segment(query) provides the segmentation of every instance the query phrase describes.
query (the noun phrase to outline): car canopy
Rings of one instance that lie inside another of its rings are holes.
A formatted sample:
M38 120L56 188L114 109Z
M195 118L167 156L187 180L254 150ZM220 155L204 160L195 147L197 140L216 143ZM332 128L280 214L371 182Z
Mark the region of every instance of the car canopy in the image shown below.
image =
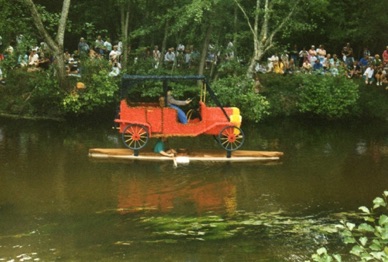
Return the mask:
M141 82L150 81L161 81L163 84L163 93L166 95L168 88L168 82L191 81L202 81L205 87L211 98L214 102L223 112L225 116L229 119L229 117L214 92L211 88L205 76L201 75L142 75L133 75L125 74L122 76L120 93L122 99L126 97L128 91Z

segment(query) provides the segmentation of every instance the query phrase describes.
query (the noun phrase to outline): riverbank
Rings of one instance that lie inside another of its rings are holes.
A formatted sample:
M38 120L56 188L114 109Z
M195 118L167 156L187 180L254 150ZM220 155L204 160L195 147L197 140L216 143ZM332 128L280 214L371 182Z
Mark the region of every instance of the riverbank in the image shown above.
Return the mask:
M293 75L259 74L260 85L259 92L254 89L255 85L254 81L243 76L224 77L211 82L212 89L216 92L219 99L223 105L231 105L239 107L243 117L243 121L257 123L267 119L279 117L291 117L312 118L333 120L337 119L372 118L388 120L388 92L384 86L366 85L362 79L348 79L344 77L299 74ZM79 90L74 87L67 90L60 89L53 79L40 72L31 73L15 70L6 85L0 85L0 113L3 117L61 121L76 118L98 118L107 115L113 119L119 100L120 78L113 79L105 76L103 71L96 75L84 76L82 80L87 88ZM154 96L153 90L144 88L146 98ZM199 94L190 92L191 97ZM22 78L26 81L18 81Z

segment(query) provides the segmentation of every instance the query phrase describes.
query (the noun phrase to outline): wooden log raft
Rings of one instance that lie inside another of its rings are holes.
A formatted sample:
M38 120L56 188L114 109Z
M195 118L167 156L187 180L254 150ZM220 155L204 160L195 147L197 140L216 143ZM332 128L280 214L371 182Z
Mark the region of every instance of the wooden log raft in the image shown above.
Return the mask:
M205 150L207 151L187 152L179 152L175 159L187 162L194 161L224 162L245 162L266 161L279 160L283 153L275 151L261 151L241 150L233 151L230 158L228 158L225 151L217 151ZM133 151L129 149L103 148L93 148L89 150L89 157L100 159L121 159L138 160L161 161L171 161L171 158L149 151L141 151L139 155L135 156Z

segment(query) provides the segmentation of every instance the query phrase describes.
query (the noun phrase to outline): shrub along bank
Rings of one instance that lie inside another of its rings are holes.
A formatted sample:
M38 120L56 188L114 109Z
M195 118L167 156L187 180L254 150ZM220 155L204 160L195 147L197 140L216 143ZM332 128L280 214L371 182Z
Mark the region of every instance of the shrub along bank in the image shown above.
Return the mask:
M255 92L255 82L243 76L225 76L212 81L211 85L223 105L230 106L238 106L246 122L255 122L274 117L311 117L329 119L364 118L362 117L388 119L388 92L383 87L367 85L360 79L348 79L344 77L336 77L320 75L309 75L303 74L289 75L261 74L259 77L261 85L259 93ZM31 73L17 69L10 72L5 85L0 85L0 112L23 116L41 116L52 118L89 114L104 109L114 112L118 103L120 78L108 77L109 65L95 64L87 65L88 70L83 73L82 78L70 77L69 87L65 89L60 89L49 71L35 72ZM150 97L155 96L155 90L151 89L146 95ZM86 86L82 89L77 88L77 82L81 82ZM199 95L193 92L192 96Z

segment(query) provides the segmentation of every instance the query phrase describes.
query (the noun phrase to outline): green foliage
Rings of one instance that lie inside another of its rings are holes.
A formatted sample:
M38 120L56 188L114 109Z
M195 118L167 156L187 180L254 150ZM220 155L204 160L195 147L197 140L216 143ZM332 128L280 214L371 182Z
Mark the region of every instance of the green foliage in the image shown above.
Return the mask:
M341 256L337 254L331 255L327 252L326 248L322 247L322 248L317 249L316 253L312 255L312 261L321 262L330 262L334 261L341 262L342 260Z
M270 103L270 112L272 117L281 116L289 116L301 114L308 116L312 116L330 119L337 119L346 117L356 113L358 104L359 95L357 83L343 77L337 77L318 75L311 75L299 74L287 76L272 74L260 75L261 82L263 86L263 95L265 95Z
M382 119L386 119L388 115L388 92L384 88L380 88L376 86L365 85L363 81L360 80L359 83L360 96L359 101L359 114L364 117L373 117Z
M270 117L292 116L298 114L297 105L298 98L296 90L297 90L300 84L300 79L295 76L282 76L274 74L263 74L259 76L262 87L259 92L264 95L269 102L270 105L269 112Z
M34 116L38 115L48 117L59 117L62 113L60 109L60 99L62 95L62 92L54 78L52 77L52 73L50 70L46 71L28 72L23 69L14 69L9 72L6 85L0 89L0 95L2 98L0 104L0 110L12 114L30 116Z
M336 226L340 231L344 243L352 245L351 254L359 259L359 261L388 261L388 191L384 191L381 197L376 197L373 201L373 206L370 208L363 206L359 207L362 213L361 216L363 218L364 222L358 224L345 220L341 220L341 223ZM312 256L313 261L323 262L326 261L341 261L341 257L337 254L333 255L328 254L326 248L320 248Z
M74 88L63 98L62 103L63 108L65 112L72 113L89 113L108 104L118 101L117 97L118 91L118 86L120 78L115 78L108 75L109 71L103 68L95 73L91 73L91 71L85 70L86 71L83 75L80 81L84 83L86 88L84 89L78 89ZM95 66L99 67L99 62ZM86 73L90 71L90 74Z
M357 103L359 96L358 89L358 85L353 82L343 77L300 75L301 84L298 93L298 103L297 107L299 112L312 114L317 116L331 119L340 118L351 114L354 107Z
M225 60L218 64L217 71L219 77L226 77L231 76L244 75L246 71L246 68L240 64L237 60L238 59L233 59L231 60Z
M61 16L60 13L52 13L47 11L45 6L40 5L36 5L36 9L37 8L43 22L45 26L45 29L49 31L52 35L53 34L55 33Z
M239 108L243 117L250 121L259 122L264 116L268 115L269 104L266 98L263 96L254 92L253 87L254 81L243 76L241 77L229 77L220 79L213 83L212 86L213 89L217 94L221 104L228 106L234 106Z
M373 206L370 208L363 206L359 208L361 211L365 222L358 224L359 225L346 221L341 221L341 225L337 226L343 230L341 233L344 238L344 243L353 245L350 253L360 259L360 261L388 261L388 204L387 206L388 191L384 191L382 197L376 197L373 201Z
M308 218L310 219L288 216L280 211L255 213L242 211L239 211L226 217L208 214L198 217L149 216L139 219L152 231L152 235L156 237L159 242L167 242L180 240L203 241L223 240L224 239L244 237L259 237L262 239L268 238L275 239L287 233L291 238L299 238L306 244L311 242L314 235L329 233L333 233L333 228L329 227L323 227L320 219Z

